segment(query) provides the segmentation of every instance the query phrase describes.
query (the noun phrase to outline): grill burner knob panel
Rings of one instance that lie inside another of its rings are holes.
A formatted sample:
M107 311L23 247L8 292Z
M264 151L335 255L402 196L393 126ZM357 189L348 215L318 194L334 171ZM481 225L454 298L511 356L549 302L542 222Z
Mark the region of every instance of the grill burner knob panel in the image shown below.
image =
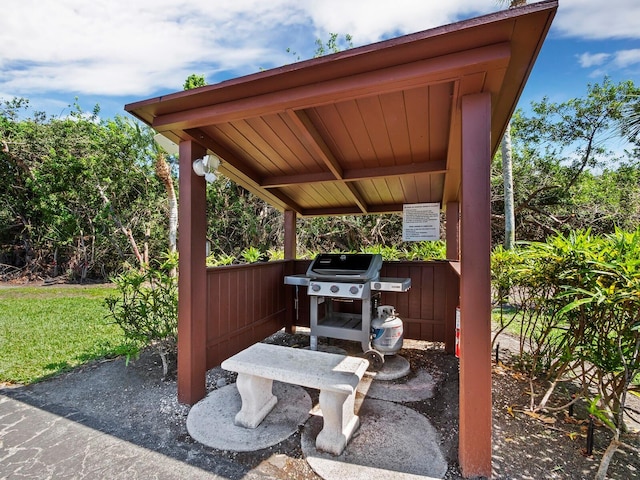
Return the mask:
M335 282L326 282L318 280L311 280L308 286L307 294L314 296L319 296L336 297L357 299L370 298L371 294L371 283Z

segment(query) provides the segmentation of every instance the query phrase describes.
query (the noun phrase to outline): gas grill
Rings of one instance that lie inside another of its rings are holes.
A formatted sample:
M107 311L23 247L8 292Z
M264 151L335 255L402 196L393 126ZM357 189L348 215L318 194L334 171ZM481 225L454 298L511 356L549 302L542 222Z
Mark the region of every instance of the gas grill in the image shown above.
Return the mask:
M307 293L310 298L310 349L317 350L317 337L323 337L355 341L361 342L363 352L369 356L368 352L374 352L371 346L371 321L373 307L377 307L381 291L407 292L411 285L411 278L381 278L382 257L378 254L319 254L308 267L306 274L285 276L284 284L296 286L296 309L298 288L307 286ZM360 311L345 313L334 307L334 302L361 303Z

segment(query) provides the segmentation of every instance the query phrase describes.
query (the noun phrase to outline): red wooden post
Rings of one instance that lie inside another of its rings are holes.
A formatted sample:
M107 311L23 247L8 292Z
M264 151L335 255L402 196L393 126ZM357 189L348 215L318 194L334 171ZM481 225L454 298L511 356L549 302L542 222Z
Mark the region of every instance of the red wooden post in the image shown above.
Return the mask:
M179 155L180 174L179 179L180 192L179 203L179 236L178 240L179 262L178 352L178 364L177 385L179 402L192 405L204 397L206 393L206 352L207 330L206 324L207 304L206 251L206 184L204 178L196 175L192 167L193 160L202 157L206 152L204 148L191 141L180 142Z
M285 260L290 260L286 268L286 274L294 274L294 260L296 259L297 243L297 237L296 224L297 216L295 211L291 210L284 210L284 256ZM287 310L285 316L285 326L286 332L292 334L296 332L295 317L295 309L298 305L294 296L295 292L299 293L299 287L285 286L285 301L287 306Z
M491 477L491 448L492 410L491 383L490 262L491 235L490 226L490 166L491 94L481 93L462 97L462 149L461 268L460 291L461 306L459 448L459 459L464 477L481 476Z
M447 202L446 209L446 259L455 261L459 260L459 202Z
M297 242L296 231L296 212L291 210L284 210L284 258L287 260L294 260L296 257Z

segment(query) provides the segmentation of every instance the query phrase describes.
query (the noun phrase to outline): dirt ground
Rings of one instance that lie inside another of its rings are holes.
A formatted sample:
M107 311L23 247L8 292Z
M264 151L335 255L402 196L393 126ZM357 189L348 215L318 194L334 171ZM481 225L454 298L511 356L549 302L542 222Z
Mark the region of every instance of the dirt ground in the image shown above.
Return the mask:
M587 455L587 434L589 416L586 401L575 402L571 416L568 408L552 410L570 403L573 385L569 384L559 387L549 403L550 410L533 415L527 408L530 402L530 388L528 380L515 369L509 360L510 352L504 349L500 354L500 364L493 363L493 466L496 479L593 479L599 466L602 455L609 444L612 434L602 423L595 421L592 455ZM622 440L634 447L636 451L622 448L617 451L609 467L607 479L640 479L640 440L639 435L640 415L634 413L634 419L627 418L630 433L623 436ZM636 412L640 412L640 399L629 394L628 403ZM535 392L544 392L545 385L535 384Z
M186 432L186 418L189 408L177 402L175 374L163 380L159 357L151 351L147 351L137 360L126 366L124 359L95 362L54 378L27 387L0 385L0 393L67 417L72 413L88 426L230 479L274 478L279 479L318 479L302 455L299 431L276 446L255 452L241 453L211 449L195 442ZM588 479L593 477L610 436L604 425L596 425L593 455L585 455L587 419L585 405L578 402L573 416L569 417L566 410L535 416L526 414L529 386L527 381L509 366L507 350L500 351L500 364L493 364L493 479ZM454 356L445 354L441 344L407 341L400 353L410 361L412 374L423 368L433 376L437 384L434 396L427 400L403 404L426 416L440 434L442 451L449 464L445 478L451 480L462 478L457 464L458 361ZM609 469L609 478L624 480L640 478L640 454L627 450L618 450ZM234 375L217 367L207 373L207 389L212 390L234 382ZM267 341L290 346L303 346L309 342L306 335L288 335L280 331ZM639 447L638 433L625 436L625 441ZM317 392L310 391L311 398L317 401ZM564 399L553 399L557 403Z

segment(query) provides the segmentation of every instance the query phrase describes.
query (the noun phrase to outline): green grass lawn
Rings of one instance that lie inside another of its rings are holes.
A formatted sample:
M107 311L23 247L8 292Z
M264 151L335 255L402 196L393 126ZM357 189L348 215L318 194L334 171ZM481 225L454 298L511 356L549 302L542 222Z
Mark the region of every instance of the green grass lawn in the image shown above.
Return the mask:
M35 382L70 369L90 360L117 355L124 352L124 335L117 325L109 323L104 317L108 312L103 300L115 290L109 285L92 286L61 286L9 287L0 289L0 382L25 384Z

